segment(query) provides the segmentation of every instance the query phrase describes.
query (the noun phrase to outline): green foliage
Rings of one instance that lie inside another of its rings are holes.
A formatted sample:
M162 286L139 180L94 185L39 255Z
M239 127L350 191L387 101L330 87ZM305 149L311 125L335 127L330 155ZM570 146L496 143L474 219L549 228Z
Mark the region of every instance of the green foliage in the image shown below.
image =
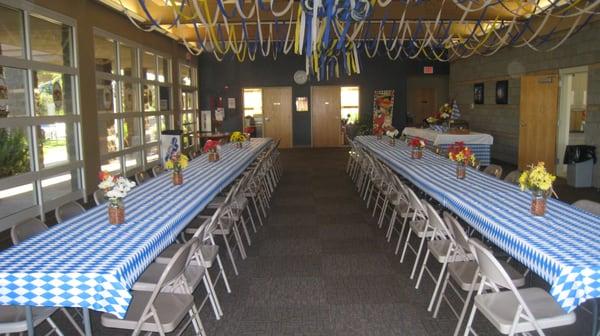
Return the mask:
M373 123L371 120L363 121L365 120L360 120L358 124L357 136L358 135L371 135L372 133Z
M29 159L29 151L27 142L25 136L18 130L9 131L5 129L0 129L0 178L10 176L29 171L30 166Z

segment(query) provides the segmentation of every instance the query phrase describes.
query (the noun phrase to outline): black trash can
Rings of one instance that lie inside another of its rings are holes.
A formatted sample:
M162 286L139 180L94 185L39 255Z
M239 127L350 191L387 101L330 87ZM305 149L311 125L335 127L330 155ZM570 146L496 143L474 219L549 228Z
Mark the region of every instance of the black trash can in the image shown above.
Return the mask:
M567 184L574 187L592 187L593 168L596 160L595 146L581 145L569 145L566 147L563 164L567 164Z

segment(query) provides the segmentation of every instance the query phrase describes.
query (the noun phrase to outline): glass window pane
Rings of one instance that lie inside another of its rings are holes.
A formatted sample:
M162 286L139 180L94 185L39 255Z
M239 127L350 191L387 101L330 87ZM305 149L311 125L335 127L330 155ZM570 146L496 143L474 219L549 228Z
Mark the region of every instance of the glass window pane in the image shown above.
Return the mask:
M17 174L29 172L31 169L29 142L29 137L26 129L14 128L0 128L0 178L16 175Z
M156 111L156 103L157 99L156 92L156 86L154 85L144 85L143 88L143 101L144 111Z
M187 148L193 145L193 135L191 134L183 134L182 138L183 148Z
M34 106L35 114L44 116L57 115L69 115L73 114L73 79L71 75L46 71L37 71L33 72L35 105Z
M27 115L25 90L26 84L26 70L6 67L0 67L0 117L11 116L23 116Z
M0 218L7 217L26 209L36 205L36 201L32 183L14 187L7 189L0 190Z
M124 118L123 121L123 142L124 148L129 148L141 145L140 118Z
M104 72L114 74L116 73L116 47L115 42L111 39L99 36L94 36L95 60L96 67L96 71Z
M149 163L156 161L159 159L160 151L159 146L151 146L153 147L146 148L145 153L146 151L146 162Z
M135 153L130 153L125 155L125 161L126 169L124 169L128 172L135 169L139 167L141 167L142 163L141 158L141 152L133 152Z
M42 187L42 196L44 201L50 201L69 194L73 192L81 190L79 182L78 171L76 170L71 170L73 171L63 173L46 178L41 181Z
M98 113L112 113L116 112L115 105L116 107L116 98L114 94L116 85L116 81L104 80L98 80L97 85L96 91L97 109Z
M191 70L189 66L184 65L180 65L180 83L183 85L189 86L192 85L191 74Z
M166 115L161 115L160 118L160 130L161 132L169 128L170 122L170 120L168 116Z
M137 71L135 71L136 67L136 60L135 53L136 49L133 48L120 43L120 74L124 76L128 76L137 77Z
M157 117L155 116L144 117L144 122L145 142L148 143L158 141L159 135L158 137L158 132Z
M170 60L166 58L159 56L158 57L158 81L161 82L167 82L167 83L171 82L170 77Z
M101 169L102 171L106 171L112 174L120 174L121 172L121 163L120 158L116 157L117 158L112 158L105 160L104 159L101 163Z
M72 53L72 28L64 24L51 22L44 18L34 16L30 16L30 34L32 58L36 61L58 65L73 66Z
M161 86L159 87L159 91L160 107L159 105L160 111L169 111L171 108L170 99L170 91L171 93L170 87Z
M76 134L75 124L57 123L45 124L36 127L39 146L40 148L38 155L40 163L40 168L47 168L75 161L77 161Z
M22 12L17 10L11 9L6 7L0 6L0 21L2 24L2 32L0 35L0 55L5 56L23 58L23 21Z
M121 85L121 101L122 105L121 108L121 112L138 112L140 111L137 104L138 101L137 96L137 91L138 85L128 82L122 82Z
M110 119L108 120L98 120L98 138L100 150L100 155L102 155L120 150L121 148L119 138L120 134L119 119Z
M142 78L144 78L148 80L153 80L151 81L157 80L156 75L157 72L156 57L154 54L148 52L144 52L142 58Z

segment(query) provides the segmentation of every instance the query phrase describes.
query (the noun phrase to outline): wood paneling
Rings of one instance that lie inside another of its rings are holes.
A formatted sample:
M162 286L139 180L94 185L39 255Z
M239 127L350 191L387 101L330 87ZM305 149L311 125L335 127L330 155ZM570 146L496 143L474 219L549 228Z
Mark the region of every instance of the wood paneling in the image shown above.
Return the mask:
M280 148L292 148L292 87L271 87L269 88L262 88L263 109L264 123L264 132L265 136L281 140Z
M524 169L529 165L540 161L544 161L549 172L555 172L556 150L556 140L558 109L558 74L550 74L548 75L525 75L521 77L520 106L519 154L519 158L518 163L519 169Z
M343 141L341 127L341 104L340 100L341 90L339 86L313 86L311 89L312 136L312 147L338 147L342 145Z

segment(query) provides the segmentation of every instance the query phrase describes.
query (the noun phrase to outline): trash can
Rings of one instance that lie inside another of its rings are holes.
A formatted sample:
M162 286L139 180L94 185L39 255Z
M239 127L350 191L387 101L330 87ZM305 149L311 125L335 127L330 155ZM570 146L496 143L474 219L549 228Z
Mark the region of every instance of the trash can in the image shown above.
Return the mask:
M569 145L566 147L563 164L567 164L567 184L571 186L579 188L582 187L592 187L592 180L594 164L596 163L596 159L595 146L581 145Z

